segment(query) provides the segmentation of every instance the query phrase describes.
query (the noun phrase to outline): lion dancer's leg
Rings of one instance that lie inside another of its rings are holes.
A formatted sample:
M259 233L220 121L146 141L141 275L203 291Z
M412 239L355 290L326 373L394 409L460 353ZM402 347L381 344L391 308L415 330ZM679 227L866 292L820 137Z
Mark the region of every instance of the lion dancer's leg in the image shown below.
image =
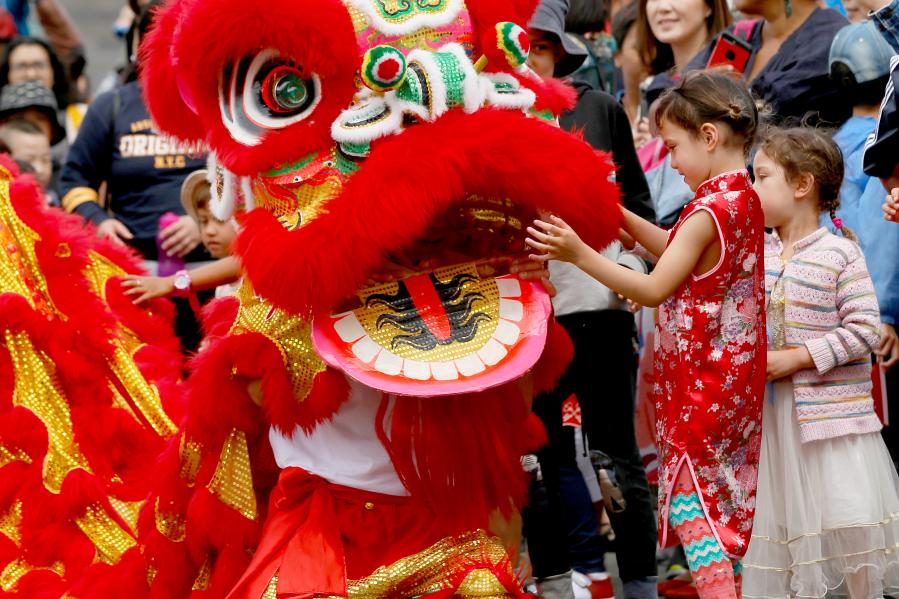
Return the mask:
M727 557L706 518L698 492L690 475L688 466L684 463L679 470L671 497L669 521L684 548L689 568L701 599L737 599L741 596L740 587L742 577L740 573L740 561L733 562Z

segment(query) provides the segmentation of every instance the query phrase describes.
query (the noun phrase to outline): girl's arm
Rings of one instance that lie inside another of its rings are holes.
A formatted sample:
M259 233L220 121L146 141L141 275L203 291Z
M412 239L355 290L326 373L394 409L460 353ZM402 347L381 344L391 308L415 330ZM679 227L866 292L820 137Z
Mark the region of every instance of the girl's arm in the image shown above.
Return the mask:
M606 258L585 244L565 222L556 217L551 217L553 224L535 220L535 225L543 231L530 226L527 231L534 237L527 239L528 245L544 253L530 256L537 261L558 260L571 262L585 272L614 291L643 306L656 307L670 297L685 280L693 273L705 251L718 238L715 225L709 213L704 210L695 213L683 223L651 274L642 274L620 265Z
M665 230L642 218L627 209L622 207L622 211L623 221L622 228L644 248L656 257L661 257L665 250L668 240L668 231Z
M873 285L863 256L860 252L847 265L837 278L837 301L836 305L841 321L841 326L821 337L806 342L806 347L819 373L823 374L836 367L867 356L876 351L880 344L880 320L878 304Z
M239 262L235 257L229 256L190 271L191 287L194 291L200 291L217 287L222 284L231 283L239 279L241 275ZM170 295L174 292L174 276L163 277L130 275L126 275L123 279L123 286L128 289L123 293L128 296L138 296L133 299L134 304L139 304L145 301Z

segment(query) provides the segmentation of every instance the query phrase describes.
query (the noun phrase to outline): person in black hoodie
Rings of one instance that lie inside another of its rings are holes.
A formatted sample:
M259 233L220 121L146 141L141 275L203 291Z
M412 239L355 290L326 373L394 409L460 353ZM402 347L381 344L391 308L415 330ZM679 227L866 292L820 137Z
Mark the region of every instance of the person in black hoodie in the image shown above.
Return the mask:
M609 514L615 534L619 570L627 599L652 599L656 598L656 528L652 499L635 438L634 421L636 361L634 350L635 322L632 314L616 294L568 264L550 263L551 280L558 292L553 300L556 316L574 342L574 359L555 390L536 399L534 410L546 426L551 443L538 454L550 496L559 487L568 537L568 553L576 591L579 581L586 582L593 597L611 596L611 583L595 571L603 566L596 520L584 480L577 471L574 427L562 425L562 403L573 393L581 407L583 431L592 449L598 449L611 457L627 506L623 512ZM594 148L610 153L617 168L616 175L624 206L650 221L655 217L649 190L635 150L629 120L624 110L611 95L592 89L584 82L573 82L579 96L575 108L560 117L561 128L578 133ZM542 0L529 25L531 51L528 66L542 77L566 77L582 63L586 54L563 30L569 0ZM527 535L535 574L543 572L542 556L548 553L558 571L566 547L538 550L533 534ZM646 264L615 243L604 254L624 265L645 272ZM527 534L534 531L531 522L526 522Z

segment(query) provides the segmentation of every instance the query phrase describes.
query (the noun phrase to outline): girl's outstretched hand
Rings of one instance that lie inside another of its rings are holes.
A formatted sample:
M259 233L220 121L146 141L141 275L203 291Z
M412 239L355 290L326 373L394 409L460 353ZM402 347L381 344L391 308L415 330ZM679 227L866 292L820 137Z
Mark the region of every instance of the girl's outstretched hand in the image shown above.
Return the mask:
M892 221L899 221L899 188L893 188L886 197L886 200L882 207L885 220Z
M542 262L550 260L557 260L577 264L590 248L578 236L572 228L559 217L551 215L548 222L535 219L533 227L528 227L527 231L532 236L526 239L527 245L543 253L530 255L531 259Z

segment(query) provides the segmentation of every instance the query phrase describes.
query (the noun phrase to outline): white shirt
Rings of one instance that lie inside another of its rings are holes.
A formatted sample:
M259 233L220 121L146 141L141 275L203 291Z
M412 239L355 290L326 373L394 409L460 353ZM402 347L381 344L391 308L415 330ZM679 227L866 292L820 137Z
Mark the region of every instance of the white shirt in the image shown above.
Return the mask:
M408 496L409 492L403 485L385 448L378 438L375 427L378 409L382 398L382 393L348 378L351 393L330 421L319 424L308 436L298 425L290 438L271 427L269 437L276 462L280 468L297 467L319 476L335 484L395 496Z

